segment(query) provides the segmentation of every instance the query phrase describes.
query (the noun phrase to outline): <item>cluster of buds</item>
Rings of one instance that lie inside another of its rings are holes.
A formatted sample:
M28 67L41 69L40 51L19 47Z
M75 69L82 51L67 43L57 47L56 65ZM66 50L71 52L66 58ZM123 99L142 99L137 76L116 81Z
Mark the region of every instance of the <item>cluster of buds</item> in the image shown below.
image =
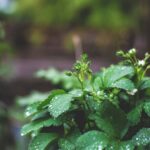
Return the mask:
M134 48L132 49L130 49L129 52L130 55L135 55L136 53L136 49Z
M70 75L74 75L80 82L81 83L82 83L87 79L91 80L92 74L92 69L91 71L90 66L91 62L88 60L88 56L85 54L83 54L80 60L78 60L75 64L73 68L73 71L69 72L67 72L67 75L72 76Z
M147 63L148 59L150 58L150 54L148 53L145 54L145 58L142 60L138 60L136 57L136 50L134 47L132 50L131 48L128 52L120 51L117 52L117 55L120 56L124 58L129 62L135 65L140 67L144 67Z
M134 49L131 49L127 52L125 52L121 51L117 52L117 55L122 57L123 58L124 58L126 63L132 65L134 67L139 80L141 80L144 75L147 71L148 70L150 69L150 65L148 65L148 61L150 58L150 54L148 53L146 53L144 59L140 60L136 57L136 49L132 48Z
M124 57L122 58L127 58L132 57L136 55L136 49L134 48L132 49L131 49L127 52L122 51L122 50L117 52L117 56Z

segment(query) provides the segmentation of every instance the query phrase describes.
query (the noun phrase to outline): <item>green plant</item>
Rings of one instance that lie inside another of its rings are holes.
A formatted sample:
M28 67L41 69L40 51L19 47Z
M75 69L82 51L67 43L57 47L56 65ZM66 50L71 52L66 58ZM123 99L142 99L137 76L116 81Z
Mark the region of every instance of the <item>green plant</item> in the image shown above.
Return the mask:
M111 65L109 68L105 68L101 71L96 73L92 73L87 55L83 55L81 59L75 63L72 71L67 72L67 76L72 76L77 78L77 81L80 86L66 90L61 89L57 90L52 90L47 98L29 105L25 111L26 117L31 119L30 123L24 125L21 131L21 135L31 134L32 139L29 145L29 150L61 149L62 150L100 150L104 149L109 150L125 150L144 149L146 150L150 148L150 117L150 78L145 74L150 67L148 63L150 56L147 52L143 60L139 60L136 56L136 49L132 49L128 52L120 51L116 53L125 60L116 65Z

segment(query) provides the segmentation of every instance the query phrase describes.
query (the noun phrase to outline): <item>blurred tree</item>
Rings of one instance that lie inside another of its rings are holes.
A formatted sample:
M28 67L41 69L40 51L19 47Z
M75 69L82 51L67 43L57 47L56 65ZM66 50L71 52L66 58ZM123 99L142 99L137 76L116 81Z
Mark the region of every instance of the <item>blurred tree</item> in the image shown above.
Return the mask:
M32 22L40 24L50 25L55 27L66 26L79 26L99 28L99 27L115 29L132 27L136 25L138 15L137 12L137 3L135 3L135 0L131 1L127 0L119 1L121 0L112 0L114 1L106 0L76 0L72 1L68 0L39 0L35 1L27 0L16 0L16 10L14 14L17 19L22 19L29 22Z

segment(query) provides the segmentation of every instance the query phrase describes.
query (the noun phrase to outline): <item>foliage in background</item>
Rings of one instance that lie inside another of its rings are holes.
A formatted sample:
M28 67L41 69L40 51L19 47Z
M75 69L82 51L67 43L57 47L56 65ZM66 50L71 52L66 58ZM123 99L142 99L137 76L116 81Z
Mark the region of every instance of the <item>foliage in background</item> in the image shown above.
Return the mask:
M18 1L16 0L16 10L14 14L16 18L21 19L24 21L40 24L50 25L54 27L74 26L78 26L78 25L82 26L98 28L100 27L113 29L124 28L130 28L136 25L138 17L138 3L135 3L135 1L128 1L130 0L124 1L116 0L112 1L100 0L95 0L94 2L91 0L76 0L72 1L68 0L60 0L62 1L56 0L37 0L36 3L34 1L28 0L24 0Z
M10 67L7 63L6 65L8 54L9 56L12 52L12 49L9 43L5 41L4 37L5 39L5 32L3 27L1 23L0 24L0 77L4 77L4 76L8 75L9 69L10 71Z
M116 65L113 65L108 68L106 68L99 72L93 74L89 67L90 65L86 55L82 56L81 60L76 62L71 72L67 72L68 75L76 78L81 87L72 87L66 90L62 89L56 90L52 90L47 98L40 101L33 102L27 106L25 113L26 118L30 119L29 123L23 126L21 133L23 135L29 134L32 138L31 142L29 145L29 150L33 150L38 149L42 150L47 149L76 150L74 149L83 150L93 150L97 149L116 150L124 150L145 149L145 150L149 149L150 141L150 130L149 126L150 122L150 78L145 74L150 67L148 63L150 56L147 52L143 60L137 59L135 49L133 49L128 52L119 51L117 54L125 60Z
M51 68L47 70L40 70L36 73L36 77L45 79L49 81L54 85L59 85L63 88L67 90L69 89L78 88L80 87L80 84L79 84L77 79L76 78L72 76L73 77L68 77L65 72L64 70L63 72L56 70L58 69Z

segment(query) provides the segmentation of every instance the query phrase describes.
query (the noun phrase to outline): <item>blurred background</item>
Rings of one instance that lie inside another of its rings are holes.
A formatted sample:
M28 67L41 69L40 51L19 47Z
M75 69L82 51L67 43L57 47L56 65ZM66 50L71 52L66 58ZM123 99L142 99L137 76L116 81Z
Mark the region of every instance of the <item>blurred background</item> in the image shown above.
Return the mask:
M49 82L35 77L34 74L38 69L56 68L59 70L65 70L70 69L75 60L79 58L80 54L84 52L87 53L92 61L92 67L94 71L98 71L100 67L109 65L118 61L115 55L116 50L127 50L133 48L137 48L139 56L150 50L150 0L77 0L35 0L0 0L0 146L3 150L12 149L19 149L19 146L23 145L23 139L20 139L19 133L20 123L17 119L20 118L14 109L16 106L16 97L28 95L31 91L36 90L42 92L46 92L55 86ZM56 72L53 69L54 78Z

